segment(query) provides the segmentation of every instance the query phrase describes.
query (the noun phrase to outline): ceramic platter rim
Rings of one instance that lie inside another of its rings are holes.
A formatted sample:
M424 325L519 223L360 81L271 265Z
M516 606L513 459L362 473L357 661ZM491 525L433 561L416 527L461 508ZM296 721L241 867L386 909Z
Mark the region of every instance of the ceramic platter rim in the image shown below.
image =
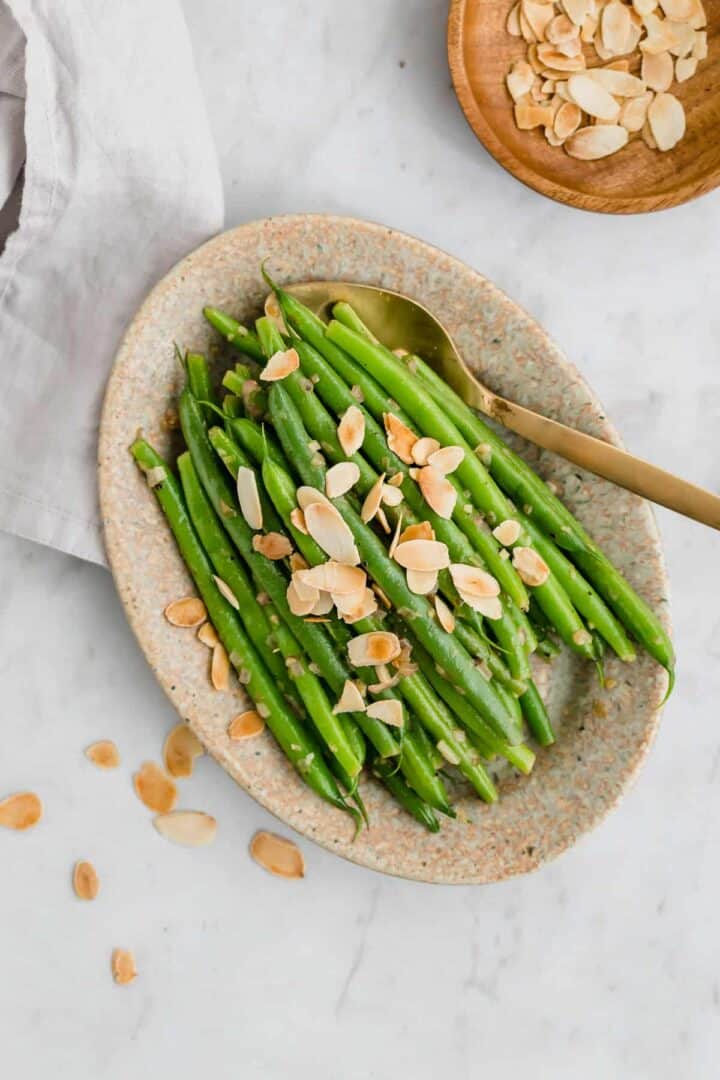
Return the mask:
M566 656L551 679L550 700L558 709L559 741L550 752L541 752L532 777L502 780L501 801L491 808L461 796L457 823L443 819L441 833L431 836L389 801L373 780L366 783L374 826L353 844L351 822L303 786L268 736L231 744L224 729L239 705L236 696L215 693L208 684L208 653L191 632L171 628L161 614L167 602L189 591L187 576L159 510L126 450L139 427L165 450L171 438L161 418L180 386L180 373L172 354L175 339L185 347L207 349L214 339L201 314L203 303L215 303L246 319L258 311L264 293L257 268L264 257L280 281L327 277L381 284L413 295L444 319L466 357L479 361L479 369L494 389L600 437L619 442L596 397L538 324L483 276L447 254L411 236L375 223L331 215L294 214L251 222L218 235L179 262L150 292L127 329L108 382L99 430L99 488L107 555L127 618L161 686L219 763L262 805L301 834L359 864L386 873L421 881L463 884L492 882L532 870L567 849L617 804L639 768L657 731L665 674L644 655L633 665L608 664L619 685L611 692L601 691L593 674ZM668 622L666 577L658 533L649 507L637 498L543 454L540 471L560 485L570 505ZM182 801L192 800L191 789L182 788Z

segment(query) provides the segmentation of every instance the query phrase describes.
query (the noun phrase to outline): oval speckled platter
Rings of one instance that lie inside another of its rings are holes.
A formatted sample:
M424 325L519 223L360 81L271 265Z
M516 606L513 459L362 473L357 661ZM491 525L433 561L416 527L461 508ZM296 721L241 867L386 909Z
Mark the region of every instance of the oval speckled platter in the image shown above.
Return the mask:
M439 250L389 228L345 218L298 214L251 223L218 236L184 259L154 288L135 317L118 353L107 389L100 431L99 482L107 552L119 593L135 635L166 694L220 764L261 804L298 832L353 861L379 871L430 882L487 883L531 870L568 848L615 806L642 762L656 732L665 674L643 654L630 668L609 659L606 673L617 685L602 691L592 668L565 654L543 674L543 687L559 737L553 750L541 752L531 778L500 777L501 801L490 809L458 789L458 821L444 821L439 835L429 835L397 807L371 779L364 786L373 826L353 843L351 823L304 787L267 734L246 743L230 743L225 728L243 703L240 687L228 694L214 692L208 679L208 653L191 632L171 628L162 615L166 603L190 592L189 580L156 504L126 450L138 428L166 455L175 452L177 435L166 431L162 418L180 390L181 378L172 343L207 351L216 340L202 318L202 305L213 303L245 321L258 315L265 292L257 269L265 257L279 282L312 277L353 280L386 286L414 296L440 315L465 355L493 390L601 438L618 440L594 394L537 324L482 276ZM667 612L665 571L652 511L639 499L534 448L519 448L559 492L638 590L658 610Z

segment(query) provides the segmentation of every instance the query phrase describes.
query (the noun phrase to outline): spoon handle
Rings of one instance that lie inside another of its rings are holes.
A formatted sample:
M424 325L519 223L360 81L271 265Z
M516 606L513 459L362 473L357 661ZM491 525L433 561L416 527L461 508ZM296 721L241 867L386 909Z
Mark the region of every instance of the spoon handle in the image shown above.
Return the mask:
M720 531L720 497L601 440L580 432L495 395L485 394L479 404L483 412L538 446L554 452L583 468L647 499Z

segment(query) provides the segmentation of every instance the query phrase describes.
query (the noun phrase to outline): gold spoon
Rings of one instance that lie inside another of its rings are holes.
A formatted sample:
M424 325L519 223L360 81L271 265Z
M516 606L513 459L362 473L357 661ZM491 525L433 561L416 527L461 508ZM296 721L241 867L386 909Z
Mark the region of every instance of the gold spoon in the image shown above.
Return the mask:
M438 320L421 304L400 293L372 286L339 281L317 281L284 286L321 318L329 318L334 304L340 301L348 302L388 349L402 348L421 357L450 385L467 404L544 449L550 450L581 467L647 499L716 529L720 529L720 497L607 443L522 407L494 393L473 375L459 354L449 334Z

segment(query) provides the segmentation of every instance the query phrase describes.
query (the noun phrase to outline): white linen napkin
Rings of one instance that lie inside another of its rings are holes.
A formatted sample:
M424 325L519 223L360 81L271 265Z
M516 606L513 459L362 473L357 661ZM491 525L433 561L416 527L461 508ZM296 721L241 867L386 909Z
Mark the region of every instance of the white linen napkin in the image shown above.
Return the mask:
M124 328L150 286L178 259L223 226L223 197L218 165L195 72L187 29L176 0L0 0L0 208L10 195L24 162L24 184L19 224L0 257L0 528L96 562L104 562L95 479L97 428L103 389Z

